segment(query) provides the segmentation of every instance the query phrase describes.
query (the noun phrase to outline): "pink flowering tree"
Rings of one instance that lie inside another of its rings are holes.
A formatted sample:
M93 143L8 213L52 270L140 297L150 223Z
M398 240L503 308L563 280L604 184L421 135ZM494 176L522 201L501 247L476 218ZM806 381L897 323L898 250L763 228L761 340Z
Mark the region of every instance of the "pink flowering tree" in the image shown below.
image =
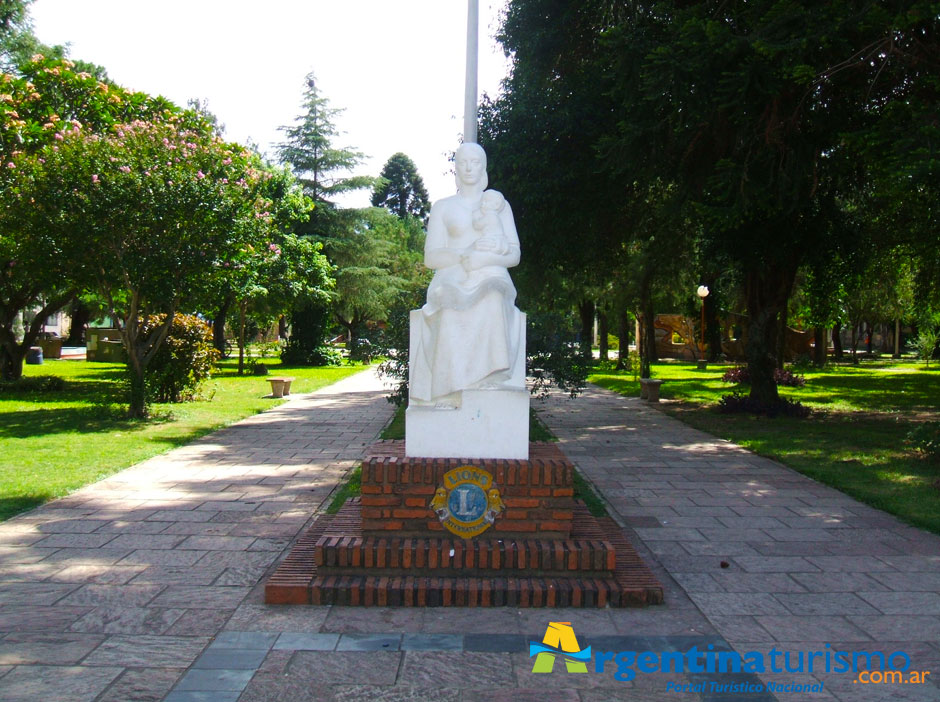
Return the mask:
M24 228L34 231L58 231L59 254L75 264L82 286L100 296L121 330L130 376L130 415L137 418L147 416L146 370L167 336L177 310L190 311L216 284L216 277L251 258L249 254L271 240L270 225L265 215L272 203L261 195L264 173L255 167L254 156L237 145L224 143L208 125L194 130L192 114L153 122L138 121L113 127L107 135L88 135L73 127L31 156L13 160L21 175L15 195ZM143 333L139 320L156 313L165 313L164 323Z
M166 100L128 91L79 70L69 60L49 58L37 54L18 68L18 73L0 73L0 192L5 194L0 200L0 377L6 380L16 379L22 374L23 360L30 346L34 344L46 318L66 305L79 292L73 262L63 255L58 226L45 229L26 226L21 202L10 196L23 187L23 167L30 171L42 157L41 152L56 145L77 129L82 134L104 133L115 124L139 119L154 119L181 112ZM17 333L15 322L25 311L34 313L20 338Z
M299 237L290 231L300 222L306 222L313 207L312 201L306 196L297 180L288 170L263 166L264 177L259 185L268 209L255 213L255 222L266 237L260 246L246 244L241 257L225 270L224 285L238 312L239 375L244 372L245 334L247 322L251 317L261 326L268 326L302 300L327 305L333 289L332 268L321 250L321 245L306 237Z

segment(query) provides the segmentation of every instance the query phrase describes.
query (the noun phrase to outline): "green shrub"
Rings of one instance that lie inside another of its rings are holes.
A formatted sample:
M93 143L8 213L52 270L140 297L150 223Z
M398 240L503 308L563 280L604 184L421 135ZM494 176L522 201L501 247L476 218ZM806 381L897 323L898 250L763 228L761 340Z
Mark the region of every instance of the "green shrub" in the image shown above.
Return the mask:
M922 330L914 343L920 358L924 360L927 368L929 368L930 360L934 357L937 347L940 342L940 332L935 328L928 326Z
M39 394L61 392L65 391L69 385L64 378L57 376L25 376L16 380L10 381L0 381L0 393L35 393Z
M269 375L269 368L263 363L255 359L253 359L248 361L247 366L248 372L253 375L260 376Z
M934 461L940 460L940 421L933 421L920 424L910 431L907 435L905 443L912 447L915 451L924 455Z
M150 397L155 402L182 402L194 399L200 385L209 378L219 353L214 347L211 329L204 321L193 315L175 314L170 332L147 369L146 380ZM165 314L147 316L141 323L141 334L145 338L164 322Z

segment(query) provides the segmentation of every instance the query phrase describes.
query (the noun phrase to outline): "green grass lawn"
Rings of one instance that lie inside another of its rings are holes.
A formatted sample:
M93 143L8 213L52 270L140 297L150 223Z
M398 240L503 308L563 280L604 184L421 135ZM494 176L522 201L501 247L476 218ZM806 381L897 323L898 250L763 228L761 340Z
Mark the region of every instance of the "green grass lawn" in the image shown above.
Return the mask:
M891 361L873 361L854 366L839 366L821 371L807 371L805 388L781 388L781 395L799 401L814 410L809 419L775 418L720 414L714 404L735 387L719 380L730 365L710 365L704 372L689 364L665 363L654 366L653 377L664 380L660 396L666 400L659 408L688 424L772 458L875 507L888 511L915 525L940 533L940 464L925 459L903 444L908 431L920 421L937 419L940 402L940 372L924 369L923 364ZM598 370L589 381L626 395L639 395L639 385L631 375Z
M204 400L191 403L153 405L154 420L134 421L126 419L122 388L124 365L68 360L47 360L42 366L26 366L25 376L56 375L68 381L63 392L0 392L0 520L54 498L58 497L152 456L187 443L200 436L283 402L269 397L271 387L263 376L237 376L237 361L224 361L203 389ZM273 373L295 376L291 393L306 393L325 386L361 370L363 366L315 368L281 366L278 359L264 359Z

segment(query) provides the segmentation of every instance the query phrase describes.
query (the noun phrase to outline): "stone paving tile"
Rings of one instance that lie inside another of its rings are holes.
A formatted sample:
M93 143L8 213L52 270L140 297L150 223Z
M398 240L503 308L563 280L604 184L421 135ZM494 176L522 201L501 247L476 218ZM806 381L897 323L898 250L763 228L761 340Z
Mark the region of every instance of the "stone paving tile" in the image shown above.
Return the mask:
M425 612L419 608L378 608L346 607L332 606L319 631L326 632L357 633L388 632L392 631L405 632L414 632L423 631L423 623ZM475 615L485 617L489 615L485 609L474 609Z
M400 650L400 645L403 634L364 634L350 633L341 635L335 649L337 651L396 651Z
M863 573L839 573L796 573L791 577L807 590L818 593L833 592L884 591L888 589L880 580L878 572L870 576Z
M244 604L236 609L225 625L225 629L237 631L306 632L314 633L320 631L329 613L329 607L287 607L274 605Z
M160 702L169 691L184 671L180 669L168 668L137 668L126 670L107 690L96 702Z
M99 667L77 666L68 666L22 665L15 668L0 680L0 691L5 702L92 702L123 672L123 668L108 666Z
M71 533L67 534L53 534L38 541L33 545L38 547L49 548L100 548L117 538L116 534ZM122 548L119 546L114 546L111 548Z
M205 551L183 550L161 550L139 549L129 553L120 561L120 565L133 565L140 564L148 566L191 566L209 553Z
M16 632L9 634L0 641L0 664L7 665L33 664L52 665L75 665L103 641L105 637L82 634L48 633Z
M914 613L900 615L882 616L849 616L848 620L876 640L901 641L928 641L933 642L940 641L940 617L934 616L924 616Z
M207 637L155 636L149 635L115 635L109 637L92 653L84 661L85 665L101 666L184 668L190 666L209 641Z
M854 625L847 617L833 616L759 616L755 619L766 631L771 632L776 641L797 641L801 639L820 641L842 641L851 642L872 640L870 636L862 629Z
M166 587L162 585L107 585L91 584L81 586L60 601L62 605L73 606L109 606L113 607L128 606L142 606L152 601Z
M854 593L837 592L835 593L783 593L775 595L776 599L784 605L791 614L806 616L827 615L876 615L880 612Z
M434 652L420 651L405 652L399 678L400 684L430 688L434 687L470 689L489 689L511 685L515 682L510 654L506 653L458 652L442 651Z
M934 592L859 592L859 596L875 607L883 614L900 615L915 613L922 615L940 615L940 593Z
M164 634L186 611L182 609L172 609L156 607L99 606L72 624L69 630L77 632L116 634Z
M708 620L732 643L745 642L762 642L774 640L772 635L759 623L758 618L750 615L711 615Z
M517 610L509 608L495 609L458 607L456 608L431 608L418 614L420 625L403 631L451 634L478 633L490 633L495 632L517 634L530 633L539 629L538 625L530 626L527 621L525 628L522 622L524 617L538 618L539 613L544 612L545 619L540 621L543 631L547 621L558 621L558 619L549 619L550 613L560 611L551 609ZM561 620L566 621L572 616L572 610L563 610L565 613ZM387 625L386 630L397 630Z
M0 605L50 605L59 601L79 587L71 584L20 582L14 582L7 584L0 584Z
M226 608L236 607L248 593L248 588L242 587L223 587L188 585L169 585L164 588L161 593L149 603L153 606L157 606L213 609L217 607Z
M773 615L777 614L782 615L788 614L788 610L780 601L770 594L760 593L697 593L691 592L690 596L697 605L706 612L723 615ZM861 606L865 603L860 601Z
M332 633L306 633L284 632L279 635L273 646L274 651L330 651L335 650L341 635ZM405 634L402 650L423 650L418 647L423 640L434 635L414 634ZM405 645L409 643L409 637L420 637L410 648ZM449 635L436 635L440 637ZM431 643L435 643L432 638Z
M396 651L338 652L334 651L326 652L298 651L292 658L288 668L289 675L306 681L309 686L313 680L319 684L391 685L396 683L402 655L408 655ZM418 656L431 656L429 652L421 652ZM475 654L479 656L488 656L493 654Z
M165 633L166 635L187 636L213 635L222 629L235 611L231 609L208 610L204 609L188 609Z
M0 607L0 632L20 632L24 631L35 632L62 632L67 631L70 625L84 615L91 611L93 607L76 607L33 605L6 605Z
M65 567L51 575L48 579L51 582L88 584L105 584L122 585L127 583L144 570L144 566L125 566L121 567L110 565L74 565Z
M242 691L254 675L254 670L234 669L227 670L219 669L198 669L194 668L187 671L174 688L174 692L195 691L219 692Z

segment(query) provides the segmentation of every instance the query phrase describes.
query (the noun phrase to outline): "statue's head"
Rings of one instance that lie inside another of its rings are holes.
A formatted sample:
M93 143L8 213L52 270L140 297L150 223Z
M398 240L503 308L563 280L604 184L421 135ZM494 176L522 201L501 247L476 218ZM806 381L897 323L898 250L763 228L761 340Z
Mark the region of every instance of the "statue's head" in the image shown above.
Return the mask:
M486 190L488 183L486 168L486 155L482 147L475 143L464 143L457 150L455 156L455 167L458 192L467 187L481 191Z

